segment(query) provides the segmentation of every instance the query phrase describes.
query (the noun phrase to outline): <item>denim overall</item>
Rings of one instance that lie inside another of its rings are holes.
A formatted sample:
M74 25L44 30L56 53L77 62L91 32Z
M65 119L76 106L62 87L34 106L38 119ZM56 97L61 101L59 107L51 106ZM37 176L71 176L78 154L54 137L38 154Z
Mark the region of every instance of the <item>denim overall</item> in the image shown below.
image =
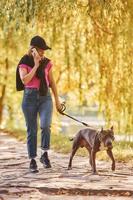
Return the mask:
M52 119L53 104L49 88L48 92L46 96L40 96L39 93L38 89L34 88L25 88L23 98L22 104L22 108L24 115L26 123L27 129L27 146L29 158L35 158L37 155L37 128L38 130L37 123L37 117L39 113L40 118L41 138L41 149L44 150L48 150L50 147L50 134L51 132L50 127Z

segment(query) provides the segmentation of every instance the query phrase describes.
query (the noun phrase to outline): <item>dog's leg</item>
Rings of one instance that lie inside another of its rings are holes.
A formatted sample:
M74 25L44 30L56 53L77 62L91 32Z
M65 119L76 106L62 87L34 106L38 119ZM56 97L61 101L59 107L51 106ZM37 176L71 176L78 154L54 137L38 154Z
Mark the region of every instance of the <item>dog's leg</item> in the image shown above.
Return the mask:
M92 170L92 174L97 174L96 167L95 158L96 160L96 153L92 148L91 152L91 156Z
M112 171L115 171L115 160L111 149L108 149L107 152L108 156L111 158L112 162L112 168L111 166Z
M92 161L91 156L91 152L89 150L89 162L92 168Z
M70 157L68 166L68 170L72 169L72 160L76 152L79 147L80 146L75 146L72 150Z
M89 154L89 162L92 168L92 162L91 155L91 151L89 147L87 145L86 148L88 150Z

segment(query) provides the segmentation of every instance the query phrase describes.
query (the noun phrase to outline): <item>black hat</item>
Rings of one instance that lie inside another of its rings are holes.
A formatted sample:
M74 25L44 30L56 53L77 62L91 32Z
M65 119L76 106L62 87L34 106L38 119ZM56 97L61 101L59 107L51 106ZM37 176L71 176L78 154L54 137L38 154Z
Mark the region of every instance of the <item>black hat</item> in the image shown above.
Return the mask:
M34 36L31 40L30 44L31 46L35 46L41 49L45 50L52 49L48 46L47 45L44 39L41 37L37 35L38 36Z

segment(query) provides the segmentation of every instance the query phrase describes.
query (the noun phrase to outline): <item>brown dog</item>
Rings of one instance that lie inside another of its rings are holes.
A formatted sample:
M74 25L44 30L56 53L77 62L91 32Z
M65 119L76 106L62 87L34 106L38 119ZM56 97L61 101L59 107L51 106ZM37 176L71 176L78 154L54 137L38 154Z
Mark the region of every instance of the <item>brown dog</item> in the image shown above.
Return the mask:
M102 149L100 149L103 145L105 149L106 148L107 153L109 157L110 157L112 161L112 166L111 168L114 172L115 168L115 162L112 151L113 146L112 145L112 141L114 140L114 136L113 127L110 128L112 129L107 130L103 130L103 128L98 132L97 130L93 129L85 128L87 129L80 130L72 140L74 140L73 142L72 151L70 157L68 168L69 170L72 169L72 160L75 154L79 147L83 148L84 147L88 150L90 157L90 164L92 168L92 172L93 174L97 174L96 167L95 158L96 160L96 153Z

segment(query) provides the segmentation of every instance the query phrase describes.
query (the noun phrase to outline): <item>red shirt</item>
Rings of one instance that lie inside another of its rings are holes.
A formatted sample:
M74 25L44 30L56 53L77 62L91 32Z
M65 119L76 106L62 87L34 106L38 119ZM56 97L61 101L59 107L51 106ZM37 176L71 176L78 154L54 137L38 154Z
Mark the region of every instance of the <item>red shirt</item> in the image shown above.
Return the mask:
M36 76L36 73L31 80L26 84L25 83L25 88L35 88L39 89L40 83L40 78L39 80ZM49 72L50 68L51 70L52 64L50 61L45 68L44 71L45 69L45 74L44 72L45 76L47 85L49 88L49 75L48 77ZM28 74L32 69L33 68L25 64L20 64L19 67L22 68L26 69L27 71Z

